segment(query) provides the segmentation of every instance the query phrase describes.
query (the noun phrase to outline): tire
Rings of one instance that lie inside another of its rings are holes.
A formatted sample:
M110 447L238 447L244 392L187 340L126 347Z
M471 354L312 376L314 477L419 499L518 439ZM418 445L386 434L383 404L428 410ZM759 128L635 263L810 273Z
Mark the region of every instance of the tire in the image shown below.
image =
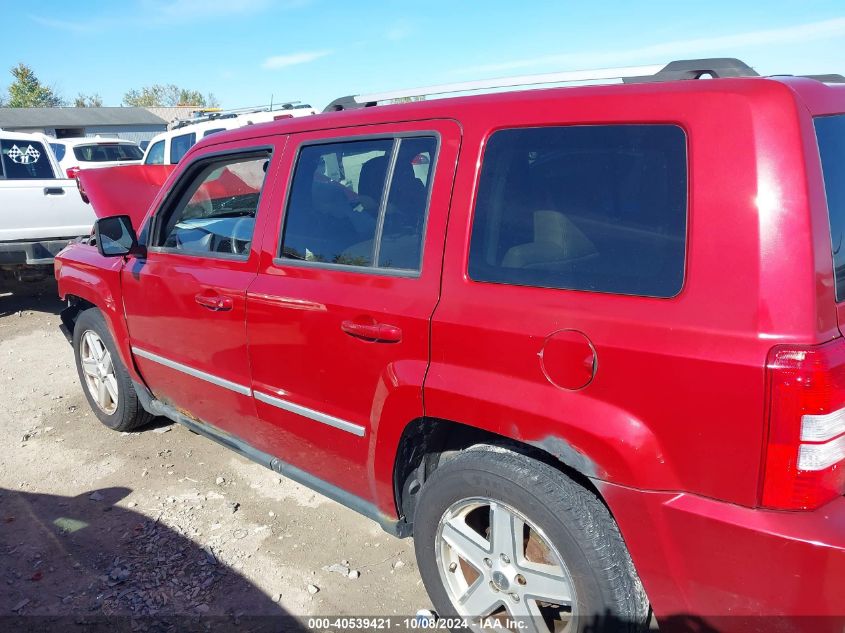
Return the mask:
M89 405L99 420L110 429L123 432L132 430L149 422L153 417L142 408L129 375L118 353L112 336L101 312L94 307L80 313L76 321L73 334L73 346L77 370L81 385ZM85 366L91 370L92 365L90 361L97 355L95 350L99 350L102 360L95 363L96 367L93 371L99 372L105 367L112 369L105 381L90 375L83 366L83 360L89 361ZM95 394L99 394L99 383L108 382L104 399L106 406L101 404Z
M437 468L423 486L414 516L414 543L420 573L436 611L445 618L468 618L489 614L472 612L466 605L487 604L492 597L508 609L507 617L518 617L525 622L519 630L554 630L554 625L566 631L640 631L645 629L649 614L648 600L614 519L598 497L553 467L520 454L488 446L478 446L457 454ZM571 596L571 611L532 597L530 589L537 595ZM479 535L481 545L459 540L460 533L468 526ZM496 543L515 543L509 553L518 560L498 556ZM496 539L494 525L511 526L498 532L503 535L512 530L511 539ZM522 568L549 571L548 575L517 574ZM479 597L475 603L471 597L461 608L456 603L470 595ZM472 554L464 558L450 541ZM493 517L516 517L505 522L494 522ZM482 564L465 564L473 557L477 563L481 555ZM561 617L556 623L548 617ZM541 610L546 619L536 616Z

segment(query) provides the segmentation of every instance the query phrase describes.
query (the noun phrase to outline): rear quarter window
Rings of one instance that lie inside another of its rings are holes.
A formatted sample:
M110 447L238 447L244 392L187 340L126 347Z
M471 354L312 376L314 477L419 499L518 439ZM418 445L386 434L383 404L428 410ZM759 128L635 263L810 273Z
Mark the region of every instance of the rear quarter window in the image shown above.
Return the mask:
M687 212L687 178L686 135L680 127L673 125L636 125L631 124L530 128L501 130L491 135L484 155L474 217L469 260L469 275L475 281L655 297L672 297L680 292L684 280Z
M845 114L817 117L814 121L823 173L830 228L837 302L845 300Z

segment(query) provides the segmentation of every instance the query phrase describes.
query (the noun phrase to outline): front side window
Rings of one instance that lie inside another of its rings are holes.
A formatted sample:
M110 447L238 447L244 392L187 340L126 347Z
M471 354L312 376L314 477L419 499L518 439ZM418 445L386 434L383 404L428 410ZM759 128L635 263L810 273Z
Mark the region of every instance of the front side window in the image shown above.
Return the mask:
M814 121L822 167L830 226L837 302L845 300L845 114L817 117Z
M164 140L155 143L150 147L145 160L145 164L153 164L157 165L164 164L165 153L164 152Z
M171 140L170 155L170 163L175 164L179 162L193 145L196 143L196 133L191 133L173 137Z
M192 170L189 183L184 187L176 205L162 216L157 240L155 245L187 254L202 255L214 254L247 257L251 246L256 216L269 158L267 151L257 154L207 162Z
M672 125L596 125L501 130L490 137L484 156L473 223L469 261L469 277L477 281L655 297L672 297L680 291L684 279L687 208L686 136L680 127Z
M2 157L2 174L7 179L50 179L55 177L46 148L42 143L28 140L0 139L0 153Z
M110 162L136 160L141 160L143 157L143 153L137 145L126 143L114 143L110 144L101 144L79 145L73 148L74 155L77 160L81 162Z
M367 140L304 146L299 153L288 201L281 254L283 258L331 264L411 271L419 271L428 197L433 170L426 169L420 178L413 159L424 153L433 164L437 143L436 138L424 136Z

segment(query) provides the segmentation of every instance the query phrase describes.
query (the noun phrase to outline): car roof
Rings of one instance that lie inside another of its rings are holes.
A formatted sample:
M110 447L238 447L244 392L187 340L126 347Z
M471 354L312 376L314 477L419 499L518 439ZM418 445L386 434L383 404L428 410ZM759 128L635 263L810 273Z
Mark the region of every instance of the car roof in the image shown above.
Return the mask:
M11 140L32 140L44 143L45 142L52 142L52 139L41 133L26 133L9 131L0 129L0 138Z
M190 152L221 142L253 139L273 134L286 134L374 124L432 119L466 119L475 113L492 110L504 112L538 107L545 103L591 97L613 99L636 95L652 95L656 98L670 94L686 93L712 97L744 94L773 99L797 95L812 103L837 103L840 111L845 111L845 85L825 84L812 78L785 77L755 77L665 81L661 82L575 86L510 91L468 96L450 97L404 103L364 107L336 112L325 112L308 117L286 119L233 129L202 140ZM809 107L812 114L826 114Z

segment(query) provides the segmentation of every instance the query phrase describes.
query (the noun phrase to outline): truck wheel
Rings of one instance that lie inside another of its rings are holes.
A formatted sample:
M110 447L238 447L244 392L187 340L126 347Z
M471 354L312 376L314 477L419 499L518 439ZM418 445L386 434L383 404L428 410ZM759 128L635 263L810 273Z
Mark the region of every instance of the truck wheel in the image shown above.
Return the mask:
M102 313L95 307L81 313L78 317L74 328L73 345L78 374L86 397L94 413L103 424L116 431L129 431L150 421L153 417L143 409L140 404L128 373L121 360Z
M507 629L507 621L518 622L515 631L639 631L645 627L649 611L649 603L612 515L596 495L549 465L512 452L491 447L474 447L443 463L424 484L414 517L414 538L417 561L425 586L441 618L475 618L472 628Z

